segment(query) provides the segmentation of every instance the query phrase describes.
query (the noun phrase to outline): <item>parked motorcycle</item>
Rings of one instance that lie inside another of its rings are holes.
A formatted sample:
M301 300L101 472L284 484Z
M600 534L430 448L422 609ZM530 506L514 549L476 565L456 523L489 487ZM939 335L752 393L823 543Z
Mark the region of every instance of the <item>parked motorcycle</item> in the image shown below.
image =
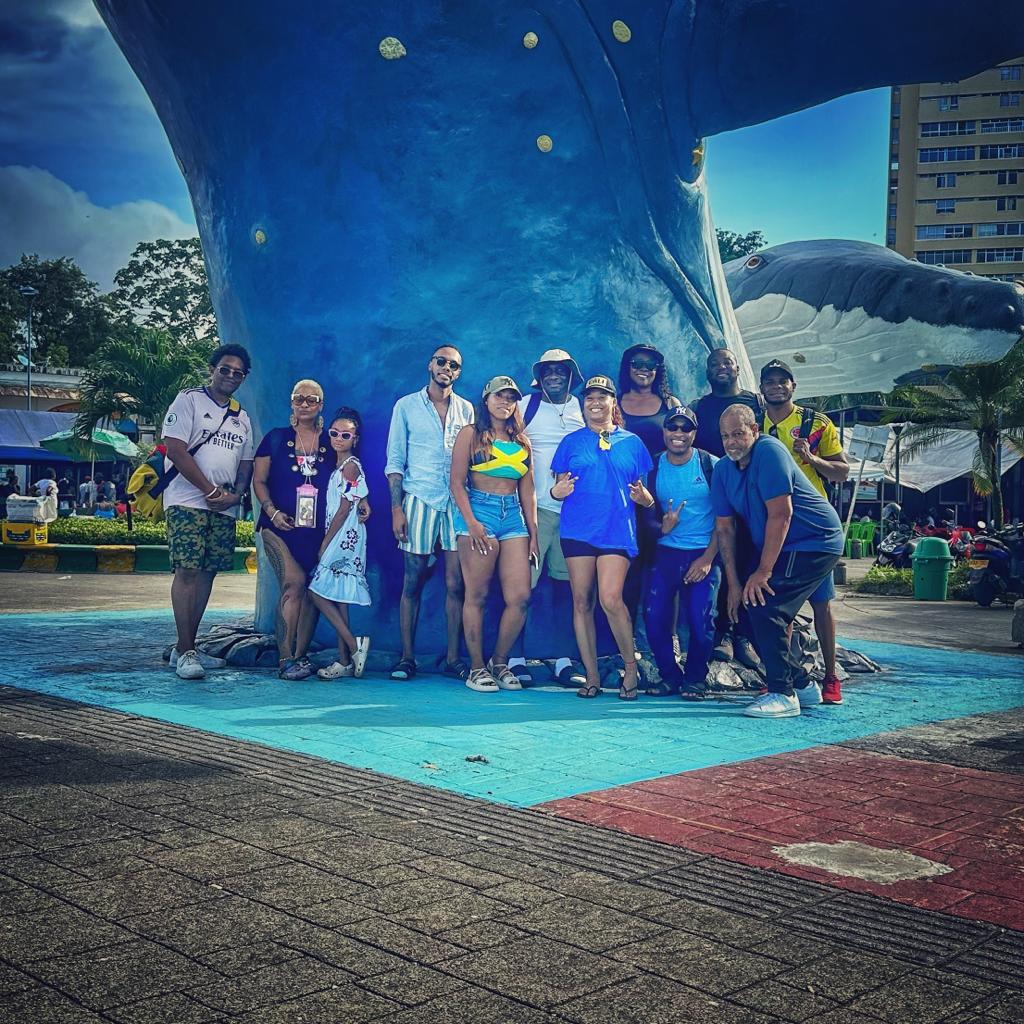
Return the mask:
M919 537L909 525L899 524L881 540L874 564L881 567L900 568L912 568L911 559L918 543Z
M973 539L971 558L968 563L970 567L969 582L973 598L981 607L989 607L996 598L1004 598L1008 593L1024 593L1024 531L1020 525L1005 527L999 531L985 530L983 523L979 523L980 532Z

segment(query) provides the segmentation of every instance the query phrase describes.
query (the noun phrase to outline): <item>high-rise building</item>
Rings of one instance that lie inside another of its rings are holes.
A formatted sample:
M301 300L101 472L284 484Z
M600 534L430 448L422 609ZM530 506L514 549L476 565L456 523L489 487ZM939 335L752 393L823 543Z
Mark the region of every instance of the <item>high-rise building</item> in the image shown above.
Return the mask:
M908 258L1008 280L1024 279L1024 56L964 80L897 86L891 90L889 177L886 244Z

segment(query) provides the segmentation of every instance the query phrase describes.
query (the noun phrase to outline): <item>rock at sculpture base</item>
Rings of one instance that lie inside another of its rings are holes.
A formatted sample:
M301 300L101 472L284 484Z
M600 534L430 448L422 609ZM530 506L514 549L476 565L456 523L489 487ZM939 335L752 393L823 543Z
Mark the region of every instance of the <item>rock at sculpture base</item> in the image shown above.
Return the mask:
M1011 639L1020 646L1024 646L1024 600L1019 600L1014 604L1013 611L1013 618L1011 628Z

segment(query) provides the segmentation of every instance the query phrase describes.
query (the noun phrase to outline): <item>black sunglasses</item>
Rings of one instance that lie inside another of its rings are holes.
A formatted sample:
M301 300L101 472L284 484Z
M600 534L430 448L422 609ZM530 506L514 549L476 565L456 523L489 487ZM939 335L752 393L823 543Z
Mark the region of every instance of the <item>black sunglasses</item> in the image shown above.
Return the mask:
M244 379L247 375L247 371L234 369L226 366L219 366L214 369L216 373L223 377L229 377L233 379Z
M458 361L444 357L438 356L434 356L433 361L437 364L439 368L443 368L448 367L454 371L458 371L461 369L461 365Z
M345 440L351 440L356 437L356 434L350 431L341 431L331 428L328 432L330 437L333 438Z
M635 357L630 360L631 368L639 370L655 370L662 364L659 360L651 358Z
M691 432L697 429L696 425L688 422L689 421L674 421L664 428L666 431L674 433L677 432Z

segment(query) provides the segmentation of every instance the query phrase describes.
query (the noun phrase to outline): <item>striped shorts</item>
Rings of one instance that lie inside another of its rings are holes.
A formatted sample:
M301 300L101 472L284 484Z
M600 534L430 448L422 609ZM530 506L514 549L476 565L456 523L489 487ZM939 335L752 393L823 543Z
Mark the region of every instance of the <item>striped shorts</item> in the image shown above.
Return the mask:
M403 506L408 522L406 542L399 542L400 550L419 555L429 556L433 553L438 543L443 551L457 551L456 533L451 502L444 511L435 510L416 496L408 494L403 498Z

